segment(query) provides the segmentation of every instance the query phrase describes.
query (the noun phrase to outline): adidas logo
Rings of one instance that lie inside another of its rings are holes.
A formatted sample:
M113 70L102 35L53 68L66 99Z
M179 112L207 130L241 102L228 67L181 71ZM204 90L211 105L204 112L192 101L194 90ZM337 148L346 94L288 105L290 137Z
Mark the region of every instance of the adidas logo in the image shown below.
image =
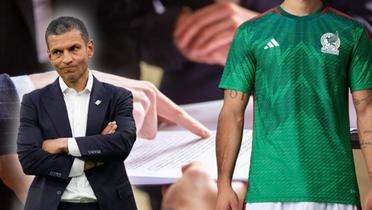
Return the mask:
M268 42L264 48L265 50L269 48L279 47L280 46L278 42L277 42L274 38L272 39Z

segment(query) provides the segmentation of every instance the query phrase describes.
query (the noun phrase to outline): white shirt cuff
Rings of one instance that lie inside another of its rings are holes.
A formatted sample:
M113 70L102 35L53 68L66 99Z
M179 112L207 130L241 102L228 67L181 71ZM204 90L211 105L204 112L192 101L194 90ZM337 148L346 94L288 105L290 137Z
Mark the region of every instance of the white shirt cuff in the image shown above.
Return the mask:
M81 153L78 146L76 141L75 138L68 138L68 154L69 154L75 157L81 157Z
M20 101L22 100L24 94L26 94L34 90L35 90L34 84L32 82L29 76L27 75L23 75L25 76L21 76L11 77L11 79L13 82L16 88Z
M69 177L73 177L80 176L84 173L84 169L85 161L81 160L82 159L75 158L69 174Z

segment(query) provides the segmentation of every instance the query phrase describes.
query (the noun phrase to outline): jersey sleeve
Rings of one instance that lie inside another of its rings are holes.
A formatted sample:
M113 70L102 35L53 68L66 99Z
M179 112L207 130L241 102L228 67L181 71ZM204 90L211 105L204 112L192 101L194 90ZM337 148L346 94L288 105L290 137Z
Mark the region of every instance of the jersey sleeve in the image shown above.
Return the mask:
M218 88L224 89L228 89L235 90L250 94L254 83L255 69L255 60L254 55L250 48L250 44L252 43L250 39L250 35L248 32L249 28L244 25L239 27L232 42L228 56L220 83Z
M349 85L352 92L355 91L367 89L372 89L372 38L370 34L368 34L367 30L361 27L357 37L357 41L353 50L350 67L349 76Z

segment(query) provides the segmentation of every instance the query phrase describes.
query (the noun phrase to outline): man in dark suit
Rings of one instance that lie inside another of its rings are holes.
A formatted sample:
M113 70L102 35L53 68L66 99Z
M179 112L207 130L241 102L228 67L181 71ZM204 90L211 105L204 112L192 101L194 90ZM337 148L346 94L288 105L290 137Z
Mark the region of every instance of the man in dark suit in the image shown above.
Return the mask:
M97 81L88 70L88 63L93 54L93 42L89 38L86 28L80 20L70 17L62 17L53 20L49 25L45 36L48 44L48 57L60 76L54 83L24 96L22 101L19 134L17 143L20 162L26 174L35 175L35 178L30 188L25 206L25 210L99 210L114 210L124 209L133 210L137 209L130 184L123 163L124 159L128 156L136 138L136 130L132 112L132 95L128 90Z

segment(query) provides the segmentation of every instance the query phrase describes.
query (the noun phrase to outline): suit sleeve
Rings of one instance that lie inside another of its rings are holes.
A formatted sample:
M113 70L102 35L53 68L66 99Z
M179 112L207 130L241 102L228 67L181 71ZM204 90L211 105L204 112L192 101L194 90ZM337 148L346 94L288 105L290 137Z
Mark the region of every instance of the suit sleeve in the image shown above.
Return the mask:
M81 158L86 160L103 161L123 161L129 154L136 139L136 130L135 123L132 112L133 110L133 98L131 93L126 91L118 97L114 106L114 119L118 126L117 130L114 134L104 135L97 135L82 137L75 138L79 148L81 154Z
M74 159L74 157L69 155L56 155L45 152L41 147L42 147L43 138L41 129L38 123L38 111L36 107L32 102L29 93L23 97L21 105L20 120L20 124L17 143L17 150L19 157L20 162L22 166L24 173L28 175L33 175L56 178L64 180L68 179L69 175Z

